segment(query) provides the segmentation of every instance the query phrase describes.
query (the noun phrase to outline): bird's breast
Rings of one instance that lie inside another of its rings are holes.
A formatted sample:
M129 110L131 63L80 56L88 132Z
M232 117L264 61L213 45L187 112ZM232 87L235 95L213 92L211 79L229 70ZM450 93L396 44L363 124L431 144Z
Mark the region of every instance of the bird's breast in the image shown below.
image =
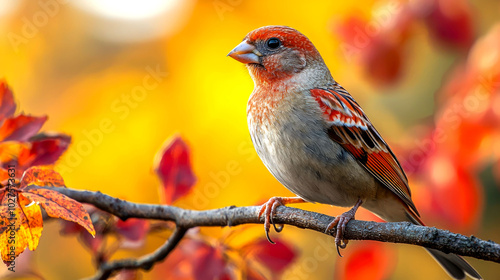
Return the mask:
M252 140L256 150L263 163L276 178L291 191L309 201L345 206L351 206L356 202L358 195L356 190L349 191L359 172L366 176L366 171L359 166L353 157L338 144L330 139L326 133L327 125L323 118L315 100L308 94L286 94L281 98L254 92L249 101L247 109L248 124Z

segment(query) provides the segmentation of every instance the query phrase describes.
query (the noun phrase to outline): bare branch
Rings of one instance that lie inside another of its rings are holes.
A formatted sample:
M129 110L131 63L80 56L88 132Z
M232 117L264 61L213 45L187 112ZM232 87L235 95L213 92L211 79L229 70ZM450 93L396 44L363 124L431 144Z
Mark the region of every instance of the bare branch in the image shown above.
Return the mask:
M52 188L78 201L91 204L100 209L115 215L124 220L130 217L174 221L179 228L186 230L193 227L206 226L236 226L242 224L254 224L263 223L263 217L258 218L259 206L241 207L234 206L218 209L202 211L188 210L172 206L134 203L118 199L98 192L84 191L62 188ZM346 228L344 238L354 240L370 240L386 242L411 244L439 250L448 253L452 253L500 263L500 245L492 241L485 241L473 236L469 237L432 227L418 226L406 222L396 223L380 223L365 221L354 220L349 222ZM317 231L322 233L333 218L327 215L311 212L289 207L279 206L273 219L276 223L292 225L301 228Z
M168 240L159 248L154 252L150 254L144 256L138 259L126 259L105 263L99 268L99 270L95 276L88 280L102 280L107 279L115 272L124 269L138 269L149 270L157 262L161 261L167 257L170 252L174 249L184 236L187 230L188 229L177 227Z

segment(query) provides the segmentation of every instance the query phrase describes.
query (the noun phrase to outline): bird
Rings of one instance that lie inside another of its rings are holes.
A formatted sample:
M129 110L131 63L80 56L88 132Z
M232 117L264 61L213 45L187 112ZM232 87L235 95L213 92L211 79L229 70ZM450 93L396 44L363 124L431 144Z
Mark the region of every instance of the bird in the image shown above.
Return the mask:
M270 223L279 232L272 220L276 207L292 203L312 202L352 208L334 219L324 231L334 230L336 248L346 248L347 242L343 237L346 224L354 218L358 208L363 207L388 222L408 222L418 225L424 225L411 196L408 180L399 161L359 105L346 89L334 80L320 53L309 39L297 30L287 26L265 26L252 31L227 55L245 65L255 84L247 104L247 122L252 142L256 151L263 163L274 177L298 197L273 197L260 208L259 218L264 214L264 228L269 241ZM482 279L478 272L460 256L425 248L453 279L465 279L467 274L474 279Z

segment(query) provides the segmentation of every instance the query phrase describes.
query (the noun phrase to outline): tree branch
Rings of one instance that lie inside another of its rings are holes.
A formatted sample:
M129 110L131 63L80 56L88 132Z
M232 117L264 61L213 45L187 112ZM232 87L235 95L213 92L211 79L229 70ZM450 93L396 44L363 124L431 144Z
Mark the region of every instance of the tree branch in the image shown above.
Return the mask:
M155 253L138 260L117 261L100 268L102 272L111 271L122 268L139 268L148 269L157 260L151 261L154 256L160 256L164 259L180 240L188 228L203 226L235 226L243 224L256 224L263 223L263 217L258 218L259 206L241 207L232 206L219 209L202 211L188 210L172 206L134 203L112 197L99 192L82 191L65 188L51 188L80 202L91 204L100 209L116 216L124 220L131 218L155 219L175 222L177 227L177 236L173 235L167 243ZM500 263L500 245L492 241L485 241L473 236L469 237L438 228L414 225L407 222L393 223L382 223L354 220L348 223L346 227L344 237L351 240L370 240L386 242L411 244L439 250L448 253L452 253ZM279 206L273 219L276 223L292 225L301 228L313 230L323 233L328 224L332 221L333 217L327 215L311 212L289 207Z
M184 236L187 230L188 229L177 227L173 233L165 243L153 253L144 256L138 259L126 259L105 263L100 267L98 273L93 277L88 280L102 280L107 279L116 271L124 269L138 269L149 270L155 263L160 261L166 258L170 252L174 249Z

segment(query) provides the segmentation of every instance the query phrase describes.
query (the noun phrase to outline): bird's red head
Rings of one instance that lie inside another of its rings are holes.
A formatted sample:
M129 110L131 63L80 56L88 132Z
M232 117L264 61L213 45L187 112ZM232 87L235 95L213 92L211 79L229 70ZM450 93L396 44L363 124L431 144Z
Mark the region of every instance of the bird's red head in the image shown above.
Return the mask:
M257 29L249 33L240 44L227 55L247 65L254 80L257 84L265 84L288 79L300 72L310 65L319 62L323 64L321 57L316 49L309 39L303 34L292 28L284 26L266 26Z

